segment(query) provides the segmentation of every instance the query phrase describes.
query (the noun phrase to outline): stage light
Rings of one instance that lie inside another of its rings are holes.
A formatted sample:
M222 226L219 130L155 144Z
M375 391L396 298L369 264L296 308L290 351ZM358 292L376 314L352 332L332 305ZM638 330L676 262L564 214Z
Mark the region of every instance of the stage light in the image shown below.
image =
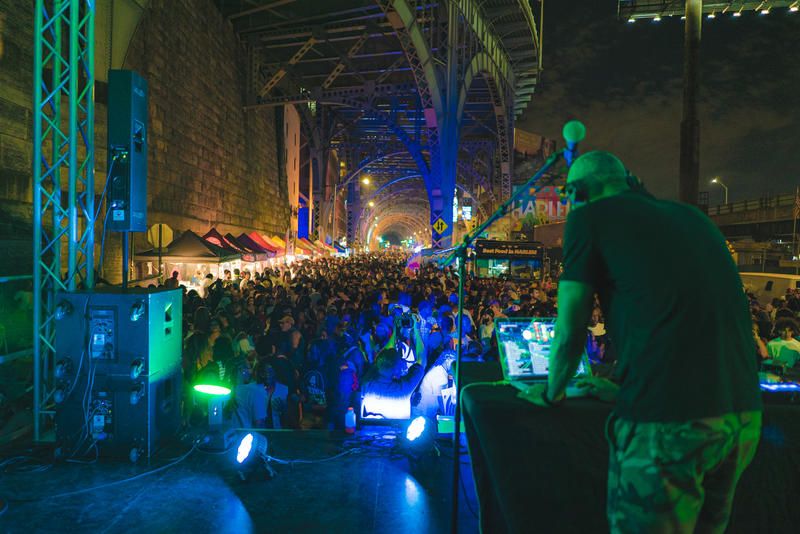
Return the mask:
M412 467L414 467L426 460L433 457L439 456L439 451L435 441L437 429L433 421L423 416L418 416L411 421L406 428L402 438L399 444L401 451L407 456Z
M368 203L369 207L374 207L375 204L374 201L369 201Z
M656 16L652 19L654 23L655 22L660 22L662 20L660 16L656 15L658 16Z
M733 17L740 18L742 14L741 10L733 13Z
M224 423L224 409L227 402L230 398L231 390L228 384L220 380L217 370L207 367L200 375L193 387L194 391L200 395L197 399L198 403L205 402L207 409L208 432L205 437L203 448L210 450L228 450L237 436L235 431Z
M414 441L421 436L425 429L426 425L426 419L421 416L414 419L411 423L407 429L406 433L406 437L410 443Z
M768 8L764 8L766 9L762 9L760 12L761 15L768 15L770 13L770 9Z
M631 17L627 21L627 23L631 24L635 23L635 19Z
M713 12L707 15L708 20L709 19L715 19L716 17L715 13Z
M800 7L796 1L795 4L791 5L789 8L789 12L794 13L800 11Z
M196 384L193 389L198 392L214 396L222 396L229 395L231 392L230 388L222 386L210 384Z
M371 184L370 183L370 178L367 176L366 176L362 178L362 184L367 185Z
M274 473L267 463L268 459L268 442L266 437L259 433L248 433L243 436L238 445L236 459L237 471L243 481L263 469L272 477Z

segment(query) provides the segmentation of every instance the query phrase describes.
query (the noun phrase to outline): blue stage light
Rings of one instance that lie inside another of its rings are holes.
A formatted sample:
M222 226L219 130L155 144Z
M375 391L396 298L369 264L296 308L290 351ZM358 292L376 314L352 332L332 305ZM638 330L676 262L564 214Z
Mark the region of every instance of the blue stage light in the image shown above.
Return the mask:
M424 416L419 416L413 420L408 427L406 433L406 437L409 442L413 442L423 434L426 428L426 420Z
M265 471L270 479L275 473L268 467L268 453L267 455L268 443L267 438L263 435L259 433L246 433L239 442L237 449L236 463L239 476L244 480L258 472Z
M249 433L242 439L239 445L237 451L237 462L241 464L249 457L252 447L253 438L253 434Z

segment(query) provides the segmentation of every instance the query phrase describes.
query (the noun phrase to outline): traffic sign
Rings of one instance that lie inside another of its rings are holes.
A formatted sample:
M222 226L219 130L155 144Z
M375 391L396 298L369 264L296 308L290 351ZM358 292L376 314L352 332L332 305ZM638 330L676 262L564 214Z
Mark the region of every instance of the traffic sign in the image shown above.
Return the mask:
M163 250L173 239L173 231L167 224L155 224L148 230L147 235L148 242L155 248L161 247ZM160 242L159 241L159 227L161 231Z
M448 226L446 222L441 218L438 218L431 227L439 234L443 233L447 230Z

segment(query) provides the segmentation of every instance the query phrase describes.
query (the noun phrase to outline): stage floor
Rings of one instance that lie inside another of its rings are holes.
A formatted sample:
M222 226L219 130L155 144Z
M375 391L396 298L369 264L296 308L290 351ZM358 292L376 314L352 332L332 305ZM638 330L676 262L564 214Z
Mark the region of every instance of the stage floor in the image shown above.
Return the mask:
M391 436L400 429L369 427L353 438L318 430L266 431L270 447L269 454L282 460L323 459L357 447L348 455L319 463L271 464L277 475L272 479L242 481L234 469L236 448L219 455L196 450L174 466L138 479L75 495L56 497L52 496L119 481L163 466L189 450L189 446L166 448L148 462L144 459L137 466L122 460L102 459L91 465L60 463L42 472L13 472L0 475L0 498L8 500L8 508L0 517L0 533L80 532L105 533L124 532L175 533L312 533L440 533L449 531L452 452L450 441L439 441L442 456L414 469L406 457L394 454ZM467 454L462 447L462 485L460 495L459 532L478 532L478 522L471 510L478 510Z

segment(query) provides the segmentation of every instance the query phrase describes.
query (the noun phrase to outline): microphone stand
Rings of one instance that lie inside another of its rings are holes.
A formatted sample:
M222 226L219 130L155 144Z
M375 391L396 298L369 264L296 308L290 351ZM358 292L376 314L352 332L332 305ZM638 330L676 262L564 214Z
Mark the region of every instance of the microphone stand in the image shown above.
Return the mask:
M465 234L462 241L443 263L448 266L454 259L458 259L458 297L456 367L455 383L456 391L456 405L455 403L453 446L454 451L453 460L453 479L451 491L452 502L451 515L451 534L457 534L460 470L460 456L461 388L463 340L463 331L464 282L466 275L466 259L468 247L489 227L506 214L508 208L532 186L564 156L566 150L560 150L551 155L537 172L490 216L478 227L470 233ZM540 190L541 186L535 189L536 193Z

